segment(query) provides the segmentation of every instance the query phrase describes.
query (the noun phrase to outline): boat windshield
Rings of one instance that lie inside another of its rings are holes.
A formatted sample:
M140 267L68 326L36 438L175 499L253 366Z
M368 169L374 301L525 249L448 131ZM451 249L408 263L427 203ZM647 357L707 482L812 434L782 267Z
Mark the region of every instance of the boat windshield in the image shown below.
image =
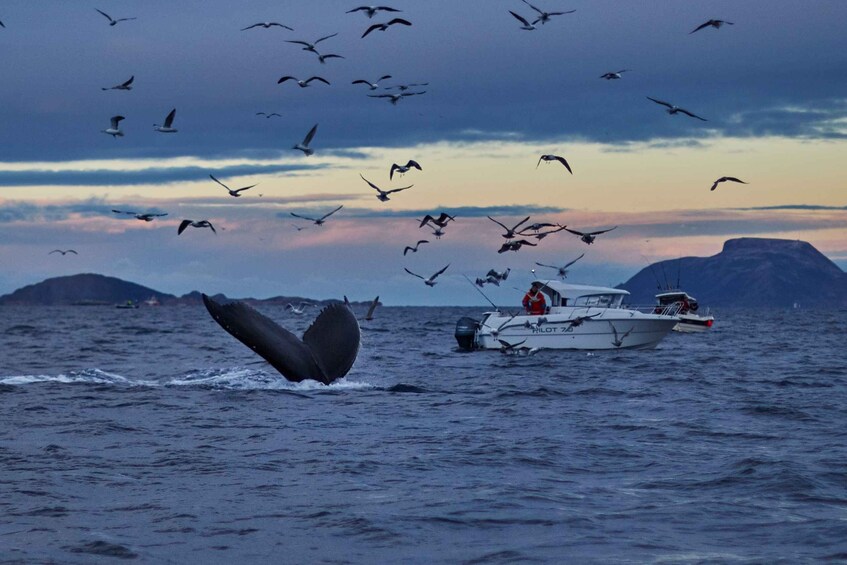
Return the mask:
M585 295L577 297L573 301L569 301L568 305L578 307L589 307L614 308L619 307L624 296L620 294L597 294L595 295Z

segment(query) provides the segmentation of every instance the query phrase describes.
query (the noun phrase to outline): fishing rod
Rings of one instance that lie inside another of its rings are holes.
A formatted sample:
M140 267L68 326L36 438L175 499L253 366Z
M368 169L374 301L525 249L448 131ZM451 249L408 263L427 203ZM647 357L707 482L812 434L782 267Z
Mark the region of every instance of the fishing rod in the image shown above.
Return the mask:
M486 296L482 290L478 288L476 284L473 283L467 275L463 274L463 276L476 291L480 293L487 302L493 306L495 310L499 312L499 308Z
M644 259L651 271L657 284L657 288L658 290L662 290L660 281L653 267L653 264L642 254L642 258Z

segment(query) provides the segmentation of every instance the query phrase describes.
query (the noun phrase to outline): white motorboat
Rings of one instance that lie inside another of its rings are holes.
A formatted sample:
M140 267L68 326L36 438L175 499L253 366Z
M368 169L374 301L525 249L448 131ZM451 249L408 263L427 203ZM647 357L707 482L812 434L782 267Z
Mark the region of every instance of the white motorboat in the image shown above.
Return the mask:
M457 324L456 338L461 348L499 350L507 354L519 351L530 352L540 349L597 350L612 349L654 349L680 320L677 316L679 305L674 303L662 308L649 306L640 309L622 306L622 301L630 292L621 289L564 283L558 280L537 280L540 290L545 296L548 307L542 315L514 314L498 311L486 312L481 321L463 317Z
M688 333L699 333L708 331L713 326L714 318L708 311L704 313L699 313L699 305L696 299L683 291L677 290L670 290L656 295L657 301L656 311L661 311L675 304L678 305L678 316L680 320L678 324L673 328L674 331Z

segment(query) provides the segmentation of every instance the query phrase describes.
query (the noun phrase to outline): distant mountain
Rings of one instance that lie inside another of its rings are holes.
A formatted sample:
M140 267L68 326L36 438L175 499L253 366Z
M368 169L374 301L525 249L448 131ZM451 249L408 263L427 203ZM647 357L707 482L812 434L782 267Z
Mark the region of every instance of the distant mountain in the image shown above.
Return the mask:
M760 307L765 306L790 307L794 302L804 306L847 307L847 274L809 243L797 240L753 238L740 238L726 241L721 252L711 257L687 257L655 263L642 270L620 287L631 292L629 302L635 304L653 303L655 294L668 286L675 287L679 276L679 287L696 298L703 305L745 307Z
M23 287L8 295L0 296L0 304L54 305L107 303L108 304L124 303L129 300L139 302L155 296L162 304L176 300L175 296L157 291L153 289L112 277L95 274L78 274L76 275L52 278L39 283Z

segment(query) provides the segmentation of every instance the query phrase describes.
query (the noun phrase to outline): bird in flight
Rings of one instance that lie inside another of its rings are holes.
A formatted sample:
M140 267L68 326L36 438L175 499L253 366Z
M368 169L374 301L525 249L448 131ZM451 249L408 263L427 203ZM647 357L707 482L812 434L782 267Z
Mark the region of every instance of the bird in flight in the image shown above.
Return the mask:
M504 238L508 239L512 239L519 235L519 227L530 219L530 216L528 216L516 224L511 228L508 227L502 223L489 216L487 216L490 220L496 223L502 227L506 230L506 234L501 234Z
M707 27L712 27L718 30L722 25L726 24L730 25L734 25L733 22L725 21L723 20L711 19L706 22L700 25L688 34L692 34L698 31Z
M290 303L287 303L285 309L290 309L293 313L297 315L301 315L305 313L306 308L314 305L306 302L300 302L297 308Z
M611 321L608 321L609 325L610 325L614 335L612 343L617 349L623 345L623 340L634 330L634 325L626 332L619 336L617 329Z
M319 62L324 65L327 59L336 58L340 58L344 59L345 57L342 56L337 54L329 54L323 55L319 53L315 52L318 56Z
M520 240L513 240L505 242L498 251L498 253L503 253L509 251L518 251L521 247L525 245L530 246L536 246L538 245L523 239Z
M386 6L362 6L355 8L348 11L346 13L364 12L367 17L372 18L378 11L397 12L401 12L401 10Z
M548 164L553 161L557 161L561 163L571 174L573 174L572 170L570 166L567 161L563 157L555 155L548 154L546 155L541 155L537 163L536 169L539 165L543 161Z
M134 74L126 81L117 85L110 87L101 87L101 90L105 91L108 90L127 90L127 91L132 89L132 84L134 80Z
M313 154L314 150L309 147L310 144L317 130L318 124L315 124L307 134L302 142L298 143L292 148L303 152L305 156L309 156Z
M163 125L154 124L154 130L159 132L166 133L176 133L178 130L172 127L173 122L175 115L175 108L170 111L166 117Z
M327 39L334 37L338 35L338 32L330 35L322 37L316 40L312 43L306 41L298 40L286 40L286 42L305 46L301 50L309 51L317 53L316 46L319 43Z
M440 275L445 272L450 265L449 264L441 269L431 276L427 278L415 273L404 267L404 270L408 273L423 280L427 286L434 287L436 283L435 279Z
M169 215L166 213L139 213L128 211L123 211L112 209L112 212L119 214L133 215L137 219L143 221L150 222L156 217L163 217Z
M323 225L326 219L333 214L344 207L341 205L336 208L328 213L324 215L319 218L313 218L300 215L290 212L292 216L312 221L316 225Z
M509 13L523 25L519 29L530 31L538 29L534 25L530 24L527 20L518 14L510 10L509 9Z
M711 187L710 190L713 191L717 188L718 184L728 181L744 184L749 184L735 177L725 176L716 180Z
M390 199L388 195L397 192L405 190L410 188L414 185L385 191L381 189L360 174L360 177L370 186L378 192L376 196L377 199L383 202L385 202Z
M210 178L215 182L227 189L230 195L234 197L240 197L241 195L240 193L249 189L256 186L256 184L234 190L230 189L229 187L220 181L211 174L210 173Z
M413 160L409 160L405 165L399 165L395 163L391 165L390 172L390 179L393 179L393 175L396 171L400 175L402 175L409 171L411 168L415 168L418 170L422 170L422 167L417 162Z
M608 80L616 80L622 78L622 73L631 71L628 69L624 69L614 72L608 72L600 76L600 78Z
M273 27L279 27L284 28L291 31L295 31L291 28L283 24L276 22L261 22L246 27L241 29L241 31L245 31L254 28L258 27L262 27L266 29Z
M396 105L398 101L405 97L410 96L418 95L427 93L425 90L420 92L402 92L399 94L390 94L368 95L369 97L380 98L387 98L394 105Z
M442 228L443 227L436 227L432 230L432 234L436 239L440 239L441 237L445 235L445 233Z
M548 265L538 262L534 263L539 266L556 269L559 277L563 279L567 277L567 269L583 257L584 257L584 253L578 257L563 266Z
M259 116L264 116L265 118L278 117L282 117L282 115L278 113L274 112L270 113L260 112L258 112L254 115Z
M280 84L289 80L294 80L301 88L305 88L309 86L309 83L316 80L324 83L330 86L330 82L323 78L318 76L313 76L305 80L300 80L295 77L291 76L283 76L278 80L277 84Z
M78 254L74 249L62 250L56 249L52 251L47 254L59 253L63 256L67 254L67 253L71 253L75 255L79 255Z
M399 89L401 92L406 91L414 87L424 86L428 86L429 82L425 83L414 83L397 85L386 87L387 90L394 89Z
M377 30L381 31L385 31L391 26L396 24L400 24L411 27L412 23L404 19L400 18L394 18L388 22L384 23L373 24L365 31L361 37L364 38L373 31Z
M134 17L126 18L121 18L115 19L110 16L104 12L98 9L94 9L109 20L109 26L115 26L118 22L125 21L134 20L138 18Z
M544 24L549 21L552 16L563 15L573 13L577 10L573 10L561 12L546 12L541 10L530 3L526 0L521 0L540 15L538 18L532 22L532 26L538 23Z
M1 20L0 22L0 27L6 28L5 27L5 26Z
M379 78L376 82L372 83L366 80L360 79L352 81L351 85L352 84L365 84L369 86L370 90L374 90L378 89L380 81L392 78L392 75L384 75Z
M706 119L694 114L689 111L685 109L660 100L655 99L648 96L647 98L652 101L660 105L666 106L668 108L667 112L671 115L674 115L678 113L682 113L696 119L703 121L708 121Z
M603 230L592 232L585 233L574 230L567 228L565 230L576 235L580 236L581 241L582 241L589 245L593 243L596 238L596 236L616 229L617 225L615 227Z
M449 221L453 220L454 222L455 218L454 217L442 211L437 219L428 214L424 216L420 223L419 228L423 227L425 225L430 222L435 225L441 228L445 227Z
M430 242L427 240L420 240L413 246L406 246L404 250L403 255L406 256L409 251L416 253L418 250L419 245L424 244Z
M124 135L123 131L119 129L119 122L125 119L125 116L117 115L110 118L110 127L104 130L100 130L103 132L113 136L113 138L119 137L123 137Z
M215 234L217 233L214 227L209 221L205 220L195 221L188 219L183 219L178 228L178 236L188 227L203 228L209 228Z

